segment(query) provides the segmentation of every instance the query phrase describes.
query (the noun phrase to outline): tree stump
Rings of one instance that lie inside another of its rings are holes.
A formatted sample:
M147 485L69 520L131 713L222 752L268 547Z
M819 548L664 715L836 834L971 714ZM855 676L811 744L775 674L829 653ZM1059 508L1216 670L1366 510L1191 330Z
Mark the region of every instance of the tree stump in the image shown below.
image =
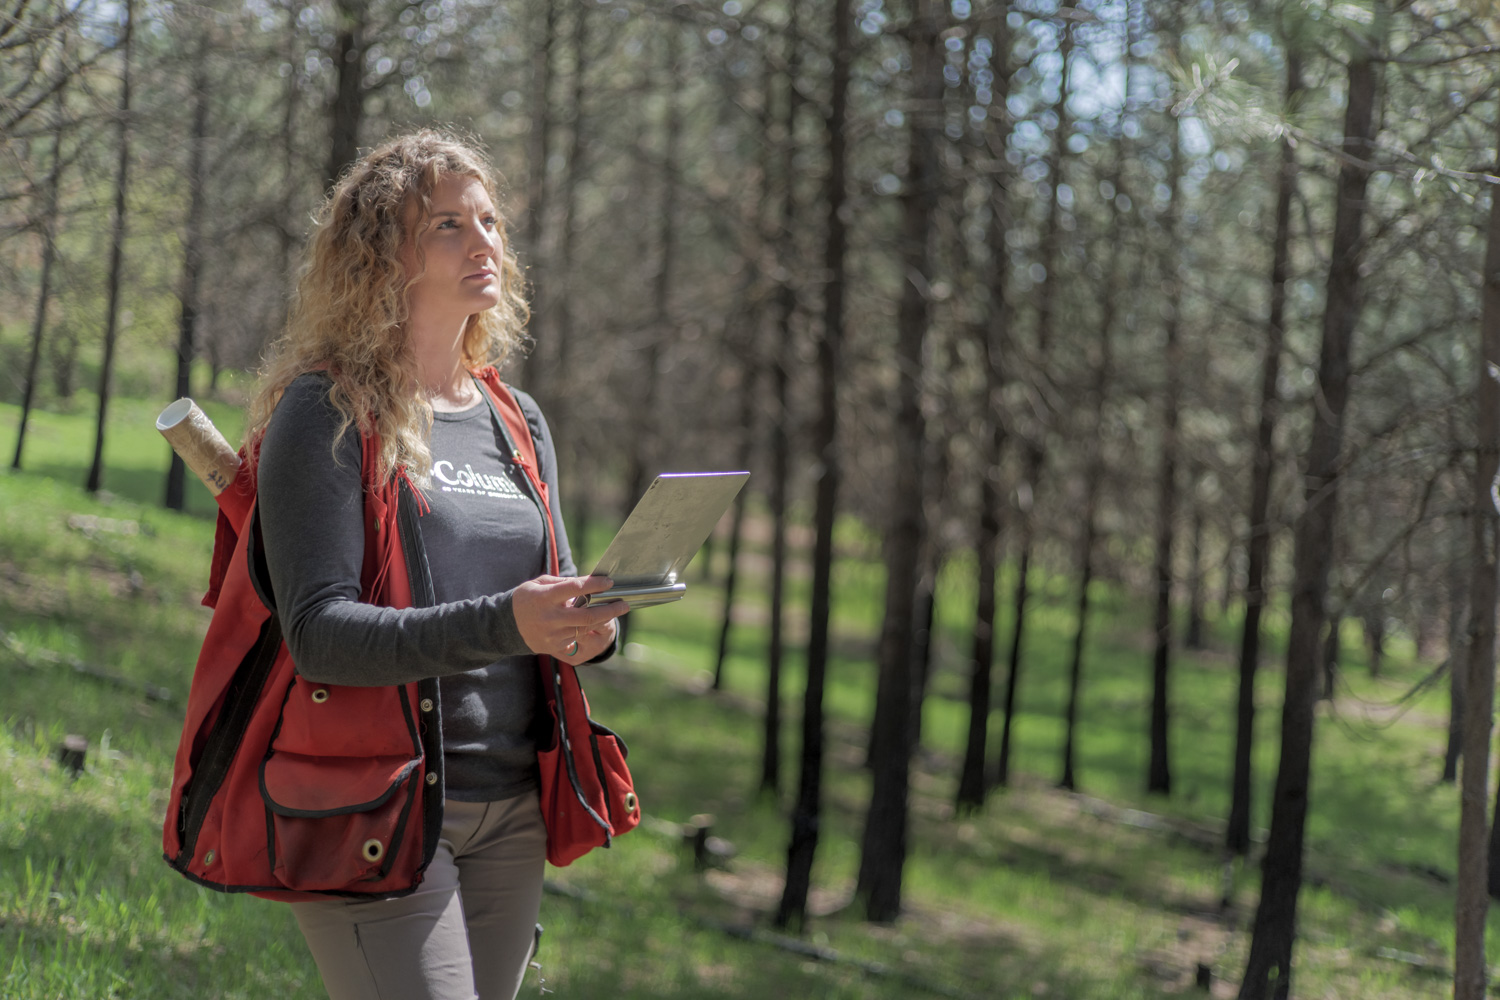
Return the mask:
M1196 966L1195 983L1196 987L1205 992L1211 991L1212 987L1212 970L1210 965L1200 962Z
M57 748L57 758L60 764L69 771L72 777L77 778L84 769L88 744L87 739L80 735L68 734Z
M710 857L708 847L709 832L716 818L711 814L696 814L683 827L683 838L693 851L695 870L702 872L710 866Z

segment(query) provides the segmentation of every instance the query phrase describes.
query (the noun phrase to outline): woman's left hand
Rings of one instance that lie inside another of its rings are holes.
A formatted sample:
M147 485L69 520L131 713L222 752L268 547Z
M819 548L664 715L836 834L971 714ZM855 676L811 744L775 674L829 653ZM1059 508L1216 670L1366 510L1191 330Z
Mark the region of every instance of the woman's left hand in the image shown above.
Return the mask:
M576 666L601 654L615 641L616 627L614 619L628 611L628 605L619 601L599 603L580 608L573 603L580 596L599 593L612 587L612 581L604 577L583 577L561 578L548 575L522 584L513 591L512 606L518 630L533 652L551 655Z
M559 656L559 658L575 666L585 663L604 652L615 642L617 631L616 621L612 619L600 626L580 631L577 639L578 645L577 652L571 656Z

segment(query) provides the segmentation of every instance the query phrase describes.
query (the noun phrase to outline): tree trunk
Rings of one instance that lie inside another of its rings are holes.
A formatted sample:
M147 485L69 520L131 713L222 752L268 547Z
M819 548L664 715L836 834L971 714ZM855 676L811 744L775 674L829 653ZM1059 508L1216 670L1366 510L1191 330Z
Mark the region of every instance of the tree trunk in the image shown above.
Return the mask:
M666 91L667 117L664 134L663 167L659 221L659 254L653 290L653 321L643 354L644 380L638 417L644 424L633 437L631 498L638 497L647 485L652 457L646 450L655 439L654 427L660 379L659 362L662 346L674 340L671 294L675 264L677 234L675 223L682 125L680 58L681 31L675 21L669 19L665 27Z
M575 247L579 224L579 192L589 152L585 112L589 65L588 52L589 4L572 4L574 22L570 43L574 59L569 108L571 119L565 154L565 169L558 194L560 214L557 225L558 252L549 258L549 309L551 321L546 342L548 360L533 373L533 380L544 397L554 441L561 442L558 453L560 488L567 503L563 517L581 543L586 534L590 505L590 486L580 474L582 439L571 431L573 416L571 402L574 395L567 383L567 373L573 371L575 355L573 301L576 275ZM618 638L622 649L633 625L628 615L618 620ZM626 512L642 495L632 479L628 484L633 489L625 496Z
M196 350L197 323L200 305L200 276L203 253L203 217L205 201L205 149L208 135L209 83L207 68L207 36L200 41L193 78L194 103L188 172L189 206L185 226L183 268L179 295L180 303L179 339L176 354L176 375L175 398L190 397L191 370ZM171 454L163 504L169 509L183 511L185 500L185 465L174 449Z
M912 648L912 693L908 719L909 756L921 746L923 720L923 707L931 676L936 604L936 582L944 556L928 545L929 553L926 567L921 574L915 591Z
M783 128L782 179L783 189L777 231L778 286L776 300L778 340L770 368L773 380L770 505L772 520L769 644L767 655L767 688L761 783L762 790L775 794L780 786L780 736L781 678L784 646L786 547L786 513L790 458L790 366L796 354L793 331L796 308L794 227L797 207L795 129L801 102L795 81L800 70L798 2L791 0L788 12L788 47ZM768 105L771 90L767 88Z
M1234 766L1231 784L1231 806L1227 825L1226 846L1234 855L1247 855L1250 844L1256 672L1259 664L1262 614L1267 601L1265 583L1272 538L1269 510L1274 464L1274 437L1279 408L1278 381L1284 339L1286 292L1288 282L1291 208L1297 187L1298 167L1292 143L1284 136L1281 145L1281 167L1278 176L1270 283L1270 303L1262 362L1259 416L1253 457L1244 617L1240 647ZM1284 105L1289 111L1303 87L1300 55L1294 46L1286 43L1286 76Z
M1200 650L1204 648L1203 629L1204 561L1203 557L1204 503L1199 493L1202 476L1201 470L1195 464L1190 471L1190 486L1189 495L1192 499L1192 508L1189 549L1190 562L1188 615L1183 642L1184 647L1191 650Z
M1262 868L1262 887L1246 969L1239 993L1240 1000L1284 1000L1288 998L1308 799L1319 647L1325 616L1324 606L1331 563L1344 416L1348 396L1353 334L1358 319L1361 234L1369 172L1365 165L1374 147L1377 70L1370 50L1357 40L1348 67L1348 95L1342 145L1346 158L1340 167L1318 380L1318 396L1304 469L1305 507L1295 529L1292 611L1286 662L1286 692L1282 714L1280 762L1274 790L1269 840Z
M1051 421L1041 412L1027 441L1024 480L1020 488L1023 517L1016 589L1014 595L1014 621L1006 681L1002 732L995 778L999 786L1008 784L1019 676L1023 662L1026 605L1029 597L1029 572L1036 535L1035 519L1032 512L1045 468L1047 432ZM1061 36L1059 50L1062 77L1056 108L1058 123L1049 154L1047 179L1051 190L1041 248L1041 262L1045 275L1038 301L1036 360L1045 379L1057 294L1061 281L1058 272L1062 234L1058 188L1061 184L1071 123L1067 108L1069 62L1074 43L1069 2L1062 5Z
M834 521L841 468L837 445L838 381L844 320L844 288L847 246L846 197L848 95L852 57L852 0L833 0L831 54L831 95L827 120L828 158L826 209L827 227L824 259L823 328L817 351L819 417L813 445L819 462L815 504L813 569L802 730L803 736L798 795L792 814L784 891L775 916L776 927L800 929L805 925L812 866L818 844L823 750L823 700L827 665Z
M1065 712L1065 731L1059 787L1069 790L1077 789L1076 757L1077 721L1084 664L1084 653L1090 610L1090 590L1095 568L1094 559L1098 536L1098 515L1106 468L1105 451L1102 439L1105 425L1104 413L1113 361L1112 331L1120 292L1121 247L1124 235L1122 214L1111 201L1109 234L1107 238L1108 254L1098 330L1099 348L1090 389L1091 412L1086 431L1086 457L1082 535L1079 541L1079 575L1075 632L1069 674L1069 689ZM1122 148L1117 154L1108 182L1115 191L1121 191L1127 152ZM1124 93L1130 94L1130 69L1127 63Z
M1485 936L1490 897L1497 895L1497 845L1486 825L1496 662L1497 573L1500 569L1500 518L1493 492L1500 469L1500 382L1496 381L1500 363L1500 192L1493 187L1483 276L1474 494L1471 599L1469 621L1459 839L1455 943L1455 1000L1482 1000L1486 994ZM1497 127L1497 163L1500 159L1500 131Z
M1023 643L1026 605L1029 597L1029 574L1034 535L1034 524L1031 514L1035 486L1043 464L1043 452L1032 442L1027 442L1024 478L1017 491L1021 494L1019 505L1022 518L1017 561L1017 577L1013 596L1014 620L1008 659L1002 708L1002 730L994 778L998 787L1008 785Z
M1465 694L1469 597L1469 556L1467 543L1455 543L1448 573L1448 613L1447 666L1450 682L1450 712L1442 782L1456 783L1461 755Z
M1329 616L1324 638L1321 662L1322 687L1319 700L1332 700L1335 695L1335 685L1342 653L1341 644L1341 616L1334 614Z
M932 276L931 233L939 179L938 151L944 90L942 44L938 37L940 10L935 0L920 0L911 28L913 99L901 239L904 281L897 319L897 410L894 430L896 466L886 547L886 588L875 712L875 732L881 735L872 746L873 783L855 892L871 922L892 922L899 915L907 839L911 730L909 722L914 689L913 654L914 605L924 544L924 457L926 424L920 401L924 348L930 317L928 290Z
M1006 104L1009 92L1011 35L1003 5L993 17L993 84L987 130L988 155L995 166L989 179L991 220L987 238L990 270L986 313L975 332L984 368L984 430L981 438L984 456L976 540L977 579L975 623L970 665L969 720L964 757L956 795L956 807L961 814L981 809L989 783L986 779L988 726L991 709L996 609L996 590L1003 497L999 479L1006 436L1002 398L1005 382L1005 354L1009 336L1010 307L1005 294L1008 269L1006 188L1000 173L1008 130Z
M329 157L325 170L327 184L331 187L349 165L357 159L359 138L365 107L366 92L363 82L368 12L366 0L335 0L338 26L333 60L335 65L336 85L330 111L330 142Z
M1173 549L1177 501L1178 428L1180 412L1180 323L1181 301L1180 258L1177 251L1178 221L1181 216L1181 124L1173 117L1170 122L1170 157L1166 183L1172 195L1163 221L1166 270L1161 283L1166 294L1163 357L1164 373L1161 455L1158 484L1155 554L1156 597L1149 760L1146 787L1148 792L1169 795L1171 790L1169 727L1169 677L1172 637Z
M745 513L745 494L742 490L735 500L728 550L729 563L725 578L723 612L712 684L712 690L722 690L724 665L728 654L738 576L738 558ZM739 448L736 469L748 469L754 434L756 393L758 377L758 364L745 364L741 392L741 427L743 432Z
M541 5L541 36L532 51L531 120L527 148L528 163L526 239L527 273L530 286L531 326L533 342L537 339L539 329L545 324L547 261L543 248L548 198L547 174L553 121L551 97L559 4L549 2ZM529 359L517 358L517 379L524 383Z
M1385 617L1383 609L1377 607L1366 614L1363 619L1370 675L1373 679L1381 676L1385 649Z
M56 236L62 163L61 152L64 104L63 90L59 89L56 99L56 111L52 128L52 161L46 182L46 192L41 223L42 249L40 282L32 328L15 449L11 469L21 470L24 443L30 414L34 404L43 339L50 296L52 267L56 257Z
M131 57L134 21L134 0L125 0L125 21L122 48L121 94L118 109L118 154L115 188L114 218L111 237L104 350L99 379L97 420L94 453L86 484L87 491L96 493L102 485L104 447L111 379L116 345L126 223L126 203L128 183L131 100Z

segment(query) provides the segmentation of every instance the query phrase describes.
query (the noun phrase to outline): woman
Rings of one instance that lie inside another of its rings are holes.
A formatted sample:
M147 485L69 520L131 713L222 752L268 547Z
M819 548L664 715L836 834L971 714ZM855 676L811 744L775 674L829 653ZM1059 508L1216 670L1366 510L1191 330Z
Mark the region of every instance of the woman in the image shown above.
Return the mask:
M520 272L497 211L491 169L475 148L438 132L422 131L387 142L361 159L338 182L317 221L290 318L252 407L247 440L258 443L257 494L266 562L288 648L301 676L314 683L368 686L439 677L445 793L442 840L417 892L399 899L348 902L337 898L292 906L332 1000L512 998L527 966L541 894L546 834L538 806L535 746L531 734L538 685L537 652L580 664L611 654L622 603L573 608L573 598L607 589L608 579L576 577L558 506L555 451L545 422L531 397L514 393L532 429L564 576L549 576L545 524L521 470L500 447L503 436L472 372L517 348L527 314ZM421 488L429 508L419 520L437 604L398 610L359 602L366 529L362 508L361 432L378 434L379 482L401 474Z

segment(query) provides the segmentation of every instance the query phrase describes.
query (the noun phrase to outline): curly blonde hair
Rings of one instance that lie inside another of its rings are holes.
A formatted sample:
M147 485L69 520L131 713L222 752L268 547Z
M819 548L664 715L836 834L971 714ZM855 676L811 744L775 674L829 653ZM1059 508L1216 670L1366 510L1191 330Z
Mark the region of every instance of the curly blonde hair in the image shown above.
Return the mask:
M425 129L390 139L361 158L342 175L317 214L285 328L269 352L247 420L246 451L253 461L275 406L292 380L311 371L324 371L334 381L330 399L343 417L338 440L352 427L379 434L379 482L388 479L404 468L411 479L424 486L429 482L432 409L421 391L407 332L409 279L401 259L402 245L420 231L430 216L432 191L443 176L472 177L480 181L493 202L498 202L494 171L476 143L450 133ZM500 303L469 318L462 342L462 362L471 369L499 363L524 344L528 313L522 273L501 221L496 222L502 242ZM411 203L418 209L411 233L404 224Z

